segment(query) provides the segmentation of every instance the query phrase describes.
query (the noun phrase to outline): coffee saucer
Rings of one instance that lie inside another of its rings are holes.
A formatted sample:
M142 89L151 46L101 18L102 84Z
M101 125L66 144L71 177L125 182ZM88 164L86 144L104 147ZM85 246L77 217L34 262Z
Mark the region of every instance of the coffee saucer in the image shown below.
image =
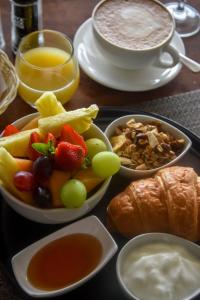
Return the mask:
M77 56L79 63L82 69L90 78L99 83L105 86L115 89L123 91L145 91L157 88L162 86L166 84L175 78L181 70L182 64L180 63L174 67L165 69L153 66L153 65L141 70L127 70L119 68L110 63L110 62L106 57L102 55L95 42L93 35L92 26L92 22L91 17L80 26L75 35L74 40L74 44L75 52ZM185 54L185 48L182 40L176 31L171 43L180 53ZM164 54L162 59L167 61L169 59L167 55L168 54Z

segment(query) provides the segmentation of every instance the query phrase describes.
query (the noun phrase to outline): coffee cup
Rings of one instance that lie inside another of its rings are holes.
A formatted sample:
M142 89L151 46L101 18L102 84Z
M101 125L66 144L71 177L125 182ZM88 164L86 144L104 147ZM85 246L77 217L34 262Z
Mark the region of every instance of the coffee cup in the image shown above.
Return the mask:
M156 0L101 0L95 7L92 13L92 25L95 41L102 54L113 64L118 67L125 69L141 69L145 68L149 65L153 65L162 68L170 68L174 66L180 61L178 51L170 44L175 32L175 23L171 14L163 4ZM161 58L163 53L167 53L170 57L170 61L165 61Z

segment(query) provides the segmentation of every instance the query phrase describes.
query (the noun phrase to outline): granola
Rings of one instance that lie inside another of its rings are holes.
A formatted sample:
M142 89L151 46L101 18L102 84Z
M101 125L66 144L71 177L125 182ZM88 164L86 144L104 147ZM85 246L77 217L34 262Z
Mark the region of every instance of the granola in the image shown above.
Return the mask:
M183 150L185 142L184 139L177 139L170 134L162 131L162 124L158 122L145 123L137 122L132 118L127 123L122 126L117 127L114 134L110 139L114 152L120 157L122 165L132 169L139 170L147 170L156 168L166 164L175 158Z

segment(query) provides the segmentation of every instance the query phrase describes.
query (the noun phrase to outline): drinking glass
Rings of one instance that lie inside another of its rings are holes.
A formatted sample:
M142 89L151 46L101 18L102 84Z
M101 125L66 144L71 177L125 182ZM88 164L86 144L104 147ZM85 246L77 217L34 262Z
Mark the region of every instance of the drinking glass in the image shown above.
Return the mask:
M180 35L182 37L188 37L193 35L197 33L200 29L200 15L198 11L193 7L185 2L187 1L185 0L178 0L177 2L167 3L166 4L166 5L174 17L176 24L176 30Z
M34 107L35 101L46 91L51 91L55 93L59 101L63 104L70 100L77 88L79 83L79 69L77 60L74 54L73 46L69 38L63 34L59 32L51 30L40 30L32 33L26 36L21 40L16 57L15 67L20 81L18 92L22 99L23 99L29 104Z

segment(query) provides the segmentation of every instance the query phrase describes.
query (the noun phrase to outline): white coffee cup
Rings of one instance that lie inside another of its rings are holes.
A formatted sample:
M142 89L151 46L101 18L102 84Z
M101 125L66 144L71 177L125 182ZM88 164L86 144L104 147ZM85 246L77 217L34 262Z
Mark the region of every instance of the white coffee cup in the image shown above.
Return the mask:
M174 66L180 62L178 51L173 47L170 43L174 35L175 27L175 23L173 18L171 14L168 10L163 4L156 0L150 0L160 6L164 10L169 14L170 20L171 30L166 38L158 44L152 47L145 49L129 49L120 46L114 43L107 39L100 31L95 21L95 17L101 5L105 4L108 0L101 0L95 7L92 13L92 25L94 36L95 41L99 49L104 56L113 64L118 67L125 69L141 69L145 68L149 65L154 65L161 68L170 68ZM170 61L162 61L162 53L167 53L171 57ZM109 0L111 2L113 0Z

